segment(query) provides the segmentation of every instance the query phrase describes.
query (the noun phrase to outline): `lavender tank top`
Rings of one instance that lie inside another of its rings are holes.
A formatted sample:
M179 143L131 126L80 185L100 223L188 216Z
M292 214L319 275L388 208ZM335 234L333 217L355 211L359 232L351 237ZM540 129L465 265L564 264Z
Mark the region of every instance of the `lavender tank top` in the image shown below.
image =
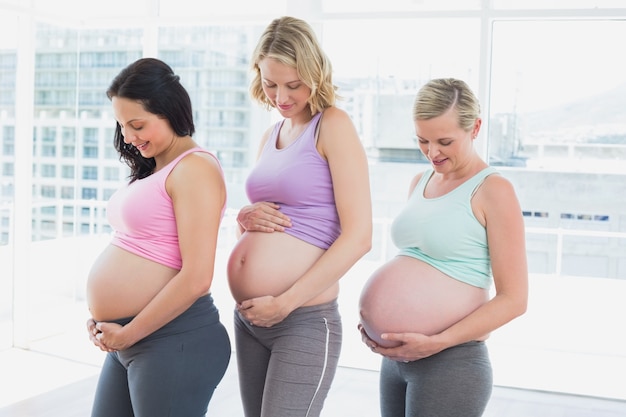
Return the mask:
M264 147L257 163L248 176L245 186L248 198L252 203L264 201L273 202L281 206L280 211L291 218L292 226L284 232L323 249L328 249L340 234L340 223L335 204L333 185L328 163L319 153L316 148L316 132L322 113L317 113L297 139L288 146L282 149L277 148L278 135L284 121L278 122L275 126Z

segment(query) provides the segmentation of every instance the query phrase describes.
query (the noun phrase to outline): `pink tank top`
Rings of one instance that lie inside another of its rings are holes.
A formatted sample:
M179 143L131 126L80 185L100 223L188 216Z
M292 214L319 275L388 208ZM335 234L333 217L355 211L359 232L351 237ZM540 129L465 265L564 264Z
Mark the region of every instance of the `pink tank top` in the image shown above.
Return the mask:
M165 188L165 183L170 173L181 159L190 153L199 152L211 153L198 147L196 147L183 153L157 172L142 179L137 180L122 188L112 195L107 205L107 218L114 232L111 244L115 245L132 253L166 266L180 270L182 266L182 260L179 245L177 228L172 201Z

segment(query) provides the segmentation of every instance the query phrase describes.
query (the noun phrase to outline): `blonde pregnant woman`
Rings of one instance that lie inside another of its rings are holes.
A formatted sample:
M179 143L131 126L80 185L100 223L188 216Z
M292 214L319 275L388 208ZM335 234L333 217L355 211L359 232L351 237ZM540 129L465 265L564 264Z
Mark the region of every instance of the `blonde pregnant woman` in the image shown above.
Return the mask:
M363 289L360 302L361 323L359 327L365 344L383 357L380 376L380 401L382 417L480 417L483 413L492 391L492 371L485 340L491 332L525 312L528 292L524 229L522 213L512 185L482 160L472 146L481 126L479 103L465 82L454 79L434 79L418 91L413 110L415 129L420 148L431 164L431 168L416 176L410 187L409 200L392 224L391 237L400 250L399 255L374 272ZM495 296L490 296L491 283L495 284Z
M121 157L132 169L129 184L116 192L107 205L107 216L114 232L111 243L96 260L89 274L87 285L87 301L92 318L87 321L87 328L92 342L107 353L100 375L92 410L92 417L200 417L205 415L214 390L226 371L231 351L229 339L209 292L212 283L217 237L226 199L225 187L220 166L215 157L199 147L191 138L194 128L189 96L169 66L162 61L148 58L136 61L120 72L106 92L111 100L117 125L114 140Z
M252 97L269 107L277 109L283 119L271 127L262 138L258 161L247 179L246 190L252 205L243 208L237 216L242 234L233 250L228 263L229 284L237 305L235 313L235 337L241 395L245 417L319 417L336 370L342 341L342 330L337 301L340 279L371 246L371 207L366 156L352 123L346 113L334 106L336 89L332 83L330 62L320 48L312 28L304 21L289 17L275 19L265 30L252 57L254 77L251 87Z

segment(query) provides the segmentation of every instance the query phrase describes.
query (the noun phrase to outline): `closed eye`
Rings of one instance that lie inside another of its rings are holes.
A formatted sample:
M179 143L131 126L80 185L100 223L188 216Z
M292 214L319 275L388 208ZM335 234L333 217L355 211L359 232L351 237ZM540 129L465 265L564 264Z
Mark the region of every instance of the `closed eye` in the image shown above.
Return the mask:
M454 142L451 140L446 140L442 141L437 142L442 146L448 146L452 144ZM429 141L422 139L418 139L419 143L423 145L428 145Z

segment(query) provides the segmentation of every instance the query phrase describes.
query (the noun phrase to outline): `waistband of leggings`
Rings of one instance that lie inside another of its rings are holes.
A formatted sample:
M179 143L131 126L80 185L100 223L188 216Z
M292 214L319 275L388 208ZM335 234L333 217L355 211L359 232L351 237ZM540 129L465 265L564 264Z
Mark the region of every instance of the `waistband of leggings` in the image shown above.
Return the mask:
M303 319L305 320L312 316L326 316L335 318L339 318L339 311L337 299L335 299L328 302L320 304L308 306L300 307L291 312L283 321L283 324ZM237 309L233 310L237 319L247 324L248 323Z
M334 311L338 310L338 302L336 298L330 301L325 303L315 305L299 307L292 312L291 315L306 314L315 312Z
M168 323L147 337L148 338L163 336L180 333L197 328L211 325L219 322L219 313L210 293L200 297L185 311ZM127 317L109 321L123 326L129 323L134 317Z

